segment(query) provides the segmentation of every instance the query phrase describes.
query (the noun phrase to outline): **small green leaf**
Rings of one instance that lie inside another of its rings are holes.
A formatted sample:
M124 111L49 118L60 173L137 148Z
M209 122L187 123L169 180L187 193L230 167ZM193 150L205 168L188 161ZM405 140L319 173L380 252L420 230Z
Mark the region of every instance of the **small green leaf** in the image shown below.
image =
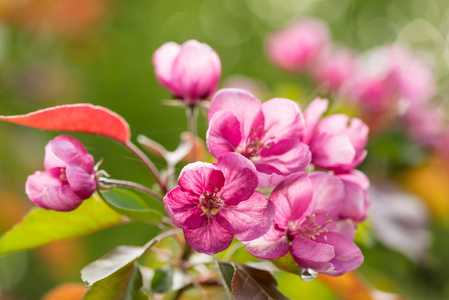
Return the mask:
M301 274L301 269L298 265L294 260L290 253L288 252L287 254L282 257L276 259L272 259L270 260L274 265L280 269L294 274L299 275Z
M38 247L49 243L53 241L58 240L82 236L95 232L99 230L122 222L122 216L111 209L104 203L91 197L83 202L77 209L69 212L60 212L38 208L33 209L26 215L22 221L2 236L0 240L0 255L12 252Z
M231 264L223 262L219 262L218 259L216 262L218 266L219 274L222 280L223 284L223 286L230 299L234 299L233 295L232 294L232 280L235 270L233 266Z
M153 277L151 283L151 288L154 293L165 293L171 290L173 283L173 273L171 269L167 270L160 269L156 269Z
M148 298L141 292L142 282L142 276L136 264L136 258L109 276L94 283L85 295L83 299L86 300L143 300Z
M110 276L121 269L128 264L137 260L145 251L147 247L123 246L119 246L101 258L93 262L81 270L81 276L83 281L89 286L101 280Z
M116 188L110 190L101 192L100 193L105 202L114 210L134 220L148 223L156 226L161 223L163 215L159 210L152 208L150 206L143 198L140 194L129 189L121 188ZM155 208L160 208L160 204L155 202L154 205Z

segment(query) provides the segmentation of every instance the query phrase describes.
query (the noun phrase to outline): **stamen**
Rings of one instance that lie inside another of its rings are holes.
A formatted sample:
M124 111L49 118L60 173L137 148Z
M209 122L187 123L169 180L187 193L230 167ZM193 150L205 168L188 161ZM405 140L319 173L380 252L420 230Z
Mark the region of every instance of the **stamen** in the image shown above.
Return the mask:
M67 181L66 172L65 174L65 169L63 168L60 169L61 172L60 179L64 181Z

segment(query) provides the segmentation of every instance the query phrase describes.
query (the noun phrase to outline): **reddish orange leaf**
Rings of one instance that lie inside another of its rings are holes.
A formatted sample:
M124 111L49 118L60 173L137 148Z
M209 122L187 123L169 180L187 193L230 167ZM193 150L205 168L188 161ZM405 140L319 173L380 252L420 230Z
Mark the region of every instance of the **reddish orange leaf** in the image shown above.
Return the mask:
M0 120L35 128L60 131L81 132L101 135L109 137L119 141L125 143L130 139L130 133L129 126L123 118L117 114L103 107L90 104L74 104L72 105L63 105L36 111L25 115L7 116L0 116Z

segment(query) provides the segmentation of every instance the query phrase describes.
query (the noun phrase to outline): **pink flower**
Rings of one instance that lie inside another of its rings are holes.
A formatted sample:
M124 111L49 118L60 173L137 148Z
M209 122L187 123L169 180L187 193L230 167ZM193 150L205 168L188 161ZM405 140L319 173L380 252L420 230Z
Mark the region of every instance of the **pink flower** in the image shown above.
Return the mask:
M255 164L259 178L259 186L274 186L285 176L294 172L303 171L310 164L310 153L307 145L300 143L300 139L304 125L304 119L298 105L291 100L278 98L272 99L263 104L251 94L242 90L234 89L225 89L218 91L214 96L209 111L209 126L206 139L210 153L217 158L228 152L237 152L249 159Z
M95 190L97 185L94 168L94 160L92 156L88 154L83 145L75 138L68 136L58 136L49 142L45 147L44 172L38 171L28 177L26 184L26 192L30 200L35 204L46 209L50 209L58 211L70 211L78 207L84 199L89 198Z
M288 71L300 71L311 66L314 62L319 52L329 41L329 34L328 29L324 23L318 20L312 19L303 19L290 24L285 28L271 35L267 41L267 50L269 59L277 66Z
M190 164L183 168L178 180L179 187L173 190L164 197L164 205L167 213L176 226L183 228L186 240L191 247L197 251L208 254L218 253L224 250L231 244L233 237L243 241L248 241L258 238L267 232L271 225L275 211L275 205L261 193L255 190L258 184L257 174L253 165L243 157L234 153L228 153L221 156L216 164L198 162Z
M329 91L338 91L343 85L353 74L355 67L355 54L350 51L350 50L342 48L334 48L328 47L322 51L318 57L316 66L312 70L313 76L318 84L323 85Z
M365 147L367 143L369 129L364 122L357 118L350 119L347 115L341 114L334 114L321 119L322 114L327 110L328 100L317 98L310 103L305 112L305 116L306 124L302 142L308 144L312 153L312 162L315 166L340 173L346 173L350 171L363 161L367 154Z
M339 219L345 196L344 187L341 181L334 176L321 172L312 173L309 177L304 171L287 177L280 183L276 187L271 194L270 199L276 204L276 212L272 226L268 232L259 239L249 242L246 248L248 252L257 257L268 259L279 258L290 252L293 258L300 267L335 276L356 269L363 261L363 256L360 250L353 242L354 234L354 226L347 221Z
M199 101L210 97L217 87L221 72L221 63L219 58L215 51L208 45L194 40L190 40L181 45L173 42L169 42L163 45L154 53L152 61L155 68L156 77L160 84L173 93L176 98L183 99L189 105L194 105Z

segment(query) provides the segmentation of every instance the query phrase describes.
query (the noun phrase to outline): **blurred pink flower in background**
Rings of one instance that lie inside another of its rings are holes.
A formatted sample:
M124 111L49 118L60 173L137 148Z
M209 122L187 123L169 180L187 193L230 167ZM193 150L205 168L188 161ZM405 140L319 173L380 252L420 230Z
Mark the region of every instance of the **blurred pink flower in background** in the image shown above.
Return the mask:
M446 117L442 108L419 103L420 104L412 104L407 110L404 115L404 119L406 126L406 130L410 138L414 141L422 145L431 146L437 146L440 142L446 131L448 130Z
M89 198L95 190L97 185L94 168L94 159L85 149L83 145L75 138L68 136L58 136L47 144L45 148L45 157L44 162L45 172L38 171L28 177L26 184L26 192L30 200L35 204L46 209L50 209L58 211L70 211L76 208L81 204L83 200Z
M329 31L325 23L316 19L306 18L292 23L268 37L267 44L267 51L268 57L274 65L282 69L293 72L297 72L302 71L312 66L322 48L329 42L330 36Z
M322 86L326 91L337 92L347 80L353 75L355 67L356 55L351 50L334 46L328 46L320 52L317 60L317 64L311 69L312 75L317 84Z
M152 60L155 70L156 77L160 84L173 93L174 97L182 100L189 105L193 105L203 99L209 98L214 93L221 75L221 63L217 53L208 45L194 40L190 40L181 45L173 42L166 43L156 50L153 56Z
M250 161L235 153L227 153L218 158L217 164L198 162L190 164L183 168L178 180L179 187L173 190L164 197L164 205L167 213L176 226L183 228L186 240L192 248L201 253L212 254L225 250L231 243L234 237L243 241L249 241L260 237L269 230L276 209L273 203L266 199L265 195L255 190L258 185L257 175L254 167Z
M303 171L286 177L283 181L278 184L271 194L270 198L275 204L277 209L271 229L262 237L248 243L247 250L254 256L266 259L273 259L281 257L289 252L300 267L335 276L357 268L363 261L363 256L360 250L353 242L355 229L350 222L338 218L344 205L345 191L342 182L336 177L323 172L316 172L309 175Z
M262 103L251 94L245 91L236 89L222 89L214 95L209 111L209 127L206 138L210 153L217 158L228 152L237 152L253 162L258 172L260 187L275 186L283 177L294 172L304 171L310 162L310 152L307 145L300 142L304 126L304 118L297 103L291 100L282 98L275 98Z

